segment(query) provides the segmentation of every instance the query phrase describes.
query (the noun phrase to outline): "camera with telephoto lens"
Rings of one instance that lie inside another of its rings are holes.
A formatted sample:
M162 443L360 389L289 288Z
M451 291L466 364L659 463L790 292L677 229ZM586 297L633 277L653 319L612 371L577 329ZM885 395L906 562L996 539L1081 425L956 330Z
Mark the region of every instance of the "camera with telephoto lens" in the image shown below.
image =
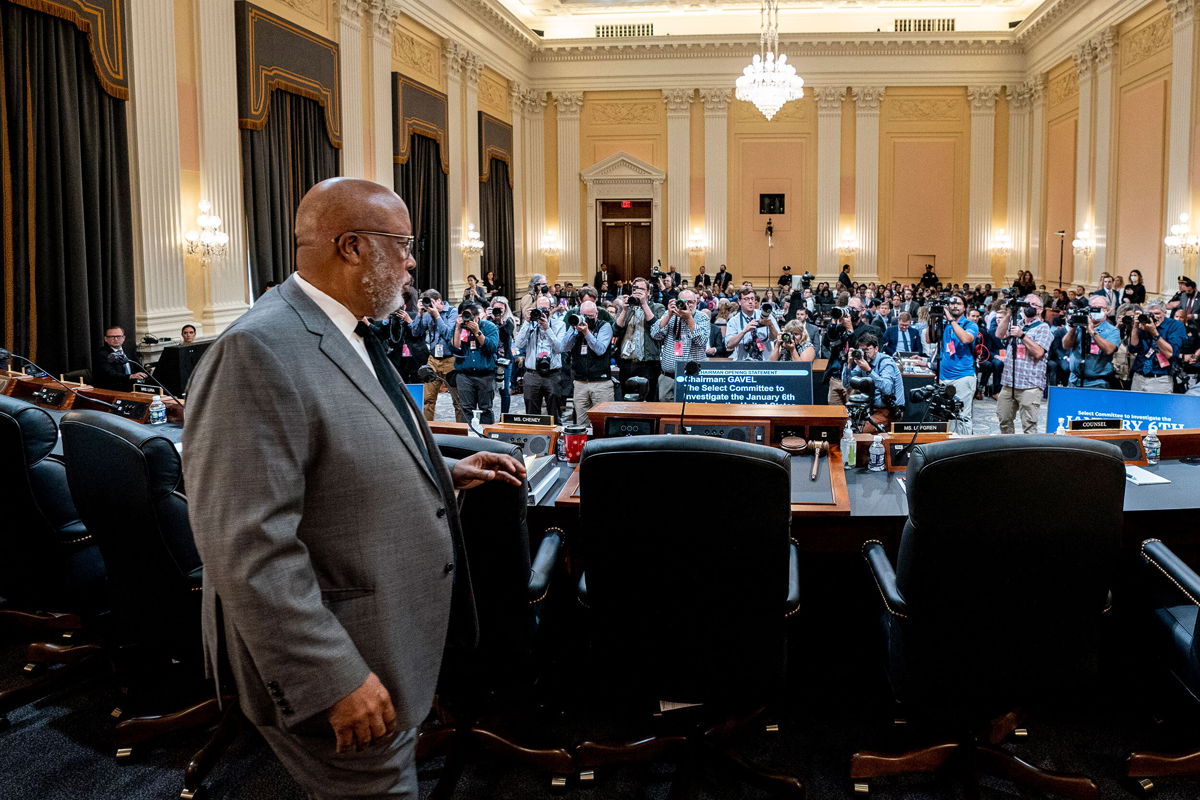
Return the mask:
M502 319L505 312L504 308L498 306L492 308L491 311L493 316L498 319Z
M943 293L930 302L929 313L931 319L939 318L943 318L945 313L945 309L952 299L950 295Z
M474 312L470 309L464 309L459 313L460 320L464 323L472 321L474 318Z
M539 376L546 377L551 373L551 362L549 357L545 356L540 356L536 358L535 365L535 371Z
M790 345L794 343L794 335L790 332L781 332L780 339L781 343L785 345Z
M1085 326L1088 321L1089 314L1086 309L1072 308L1068 310L1067 324L1073 326Z
M774 309L772 304L768 302L764 302L761 306L761 315L764 319L772 314Z
M544 315L543 309L535 307L530 309L529 310L529 321L534 322L540 321Z
M1154 319L1147 313L1143 312L1138 315L1137 322L1140 324L1154 324Z
M950 383L936 382L913 390L908 395L912 402L927 402L929 409L928 414L933 420L946 421L958 418L960 413L964 406L963 401L955 398L956 388Z
M583 319L578 313L569 313L565 319L565 324L569 327L574 328L582 323Z
M538 289L540 294L550 294L550 287L547 283L542 285L539 285Z
M504 357L496 357L496 370L495 374L497 383L503 384L506 377L507 369L512 361L508 358Z
M419 304L422 309L427 310L431 309L433 305L432 299L427 297L423 297L419 299Z
M865 354L863 350L858 348L856 348L851 351L850 356L851 361L865 360Z

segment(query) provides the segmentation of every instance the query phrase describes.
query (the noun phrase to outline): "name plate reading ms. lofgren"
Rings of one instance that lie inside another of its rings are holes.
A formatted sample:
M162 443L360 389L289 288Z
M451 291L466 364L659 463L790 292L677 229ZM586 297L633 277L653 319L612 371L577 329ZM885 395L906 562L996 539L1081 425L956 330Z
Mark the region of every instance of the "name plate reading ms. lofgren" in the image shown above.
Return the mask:
M891 424L891 433L900 434L949 433L949 421L928 421L926 422L895 422Z
M538 415L506 413L508 414L501 414L501 424L532 425L553 427L555 423L552 415Z
M1124 429L1123 420L1120 418L1098 418L1094 419L1073 419L1068 422L1068 430L1073 431L1114 430L1118 431Z

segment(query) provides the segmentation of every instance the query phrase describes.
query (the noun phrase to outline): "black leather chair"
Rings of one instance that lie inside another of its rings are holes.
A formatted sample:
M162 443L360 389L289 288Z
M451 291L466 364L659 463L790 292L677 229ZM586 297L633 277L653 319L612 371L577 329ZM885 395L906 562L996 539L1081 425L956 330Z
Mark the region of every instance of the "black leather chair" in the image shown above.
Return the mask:
M447 764L434 796L445 797L453 792L469 749L478 747L550 772L560 784L574 769L567 750L555 747L537 749L523 744L536 733L537 686L540 662L536 656L540 610L547 595L562 541L561 530L546 530L533 551L526 521L528 489L494 481L471 489L463 495L460 515L479 623L479 647L466 653L448 647L439 683L434 719L423 726L418 743L418 758L447 754ZM475 437L434 435L443 457L459 459L481 450L521 457L519 449L509 444Z
M0 693L0 715L63 684L84 662L99 654L100 648L92 643L81 643L91 632L81 630L98 622L105 610L103 558L72 503L63 462L51 453L58 441L58 426L50 412L24 401L0 395L0 485L4 486L5 510L0 532L0 623L25 628L42 636L54 633L66 639L30 644L25 672L37 676L48 663L66 667L26 685L16 686Z
M865 792L871 779L911 772L932 772L955 762L977 779L979 773L993 774L1027 788L1074 798L1096 798L1096 785L1086 778L1041 771L997 746L1009 733L1021 732L1022 706L1065 684L1092 649L1100 621L1108 606L1123 522L1124 467L1120 451L1109 443L1063 437L1006 436L978 438L919 446L913 451L907 474L909 517L903 532L895 569L879 541L865 543L864 553L882 599L888 676L902 713L947 739L900 756L864 751L853 755L851 772L856 791ZM1011 513L991 507L979 514L979 501L1013 501ZM1070 513L1062 514L1061 495L1067 485L1071 494Z
M1149 539L1142 543L1141 554L1163 590L1163 602L1154 608L1151 626L1156 647L1181 694L1194 705L1200 702L1200 641L1195 634L1200 601L1200 576L1158 539ZM1188 753L1134 752L1127 757L1126 774L1147 792L1154 788L1153 778L1172 776L1194 776L1200 774L1200 750Z
M798 555L790 539L791 460L784 452L751 444L694 436L646 436L588 441L580 468L580 536L576 554L583 562L579 596L587 611L592 646L587 659L594 673L589 685L602 708L614 710L608 721L619 744L585 741L572 751L583 780L591 780L597 767L621 762L674 761L682 767L675 786L688 786L692 766L709 756L772 790L803 794L801 781L759 769L738 758L732 746L765 713L782 686L786 668L788 618L799 606ZM724 495L737 501L711 504L700 518L692 508L673 504L664 488L698 475L720 475Z
M114 616L110 644L118 674L129 690L128 706L113 715L144 714L121 721L114 731L118 757L129 757L134 745L167 733L211 723L219 714L209 681L204 680L200 628L202 565L193 540L187 514L187 501L181 490L181 460L175 445L152 427L99 411L73 411L66 416L61 425L68 480L77 509L102 551L107 568Z

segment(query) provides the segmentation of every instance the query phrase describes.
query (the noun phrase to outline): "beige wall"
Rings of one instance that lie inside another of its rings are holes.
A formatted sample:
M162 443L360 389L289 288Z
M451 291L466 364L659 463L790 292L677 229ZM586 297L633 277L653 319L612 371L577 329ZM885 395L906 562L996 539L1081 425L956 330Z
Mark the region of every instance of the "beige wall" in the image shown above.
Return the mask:
M969 190L969 144L970 120L964 87L888 87L881 109L880 134L879 277L884 280L919 279L925 262L934 263L942 281L962 283L967 273L967 237Z
M445 93L446 87L445 65L442 55L443 42L442 38L429 29L407 16L402 16L393 31L392 54L392 66L393 70L429 87Z
M1073 280L1073 258L1071 243L1075 233L1075 199L1077 128L1079 123L1078 82L1073 62L1068 60L1052 69L1047 77L1046 106L1045 216L1043 226L1043 262L1041 272L1047 286L1057 286L1060 254L1059 239L1053 232L1064 229L1065 236L1062 259L1062 273L1064 286Z

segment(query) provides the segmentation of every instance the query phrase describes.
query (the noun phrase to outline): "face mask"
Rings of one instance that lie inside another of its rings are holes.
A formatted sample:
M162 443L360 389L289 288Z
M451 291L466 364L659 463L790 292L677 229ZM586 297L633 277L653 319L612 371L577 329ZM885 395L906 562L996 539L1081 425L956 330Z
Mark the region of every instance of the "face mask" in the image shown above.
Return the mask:
M1090 316L1093 320L1098 321L1104 319L1105 315L1104 311L1100 310L1094 310L1090 312Z

